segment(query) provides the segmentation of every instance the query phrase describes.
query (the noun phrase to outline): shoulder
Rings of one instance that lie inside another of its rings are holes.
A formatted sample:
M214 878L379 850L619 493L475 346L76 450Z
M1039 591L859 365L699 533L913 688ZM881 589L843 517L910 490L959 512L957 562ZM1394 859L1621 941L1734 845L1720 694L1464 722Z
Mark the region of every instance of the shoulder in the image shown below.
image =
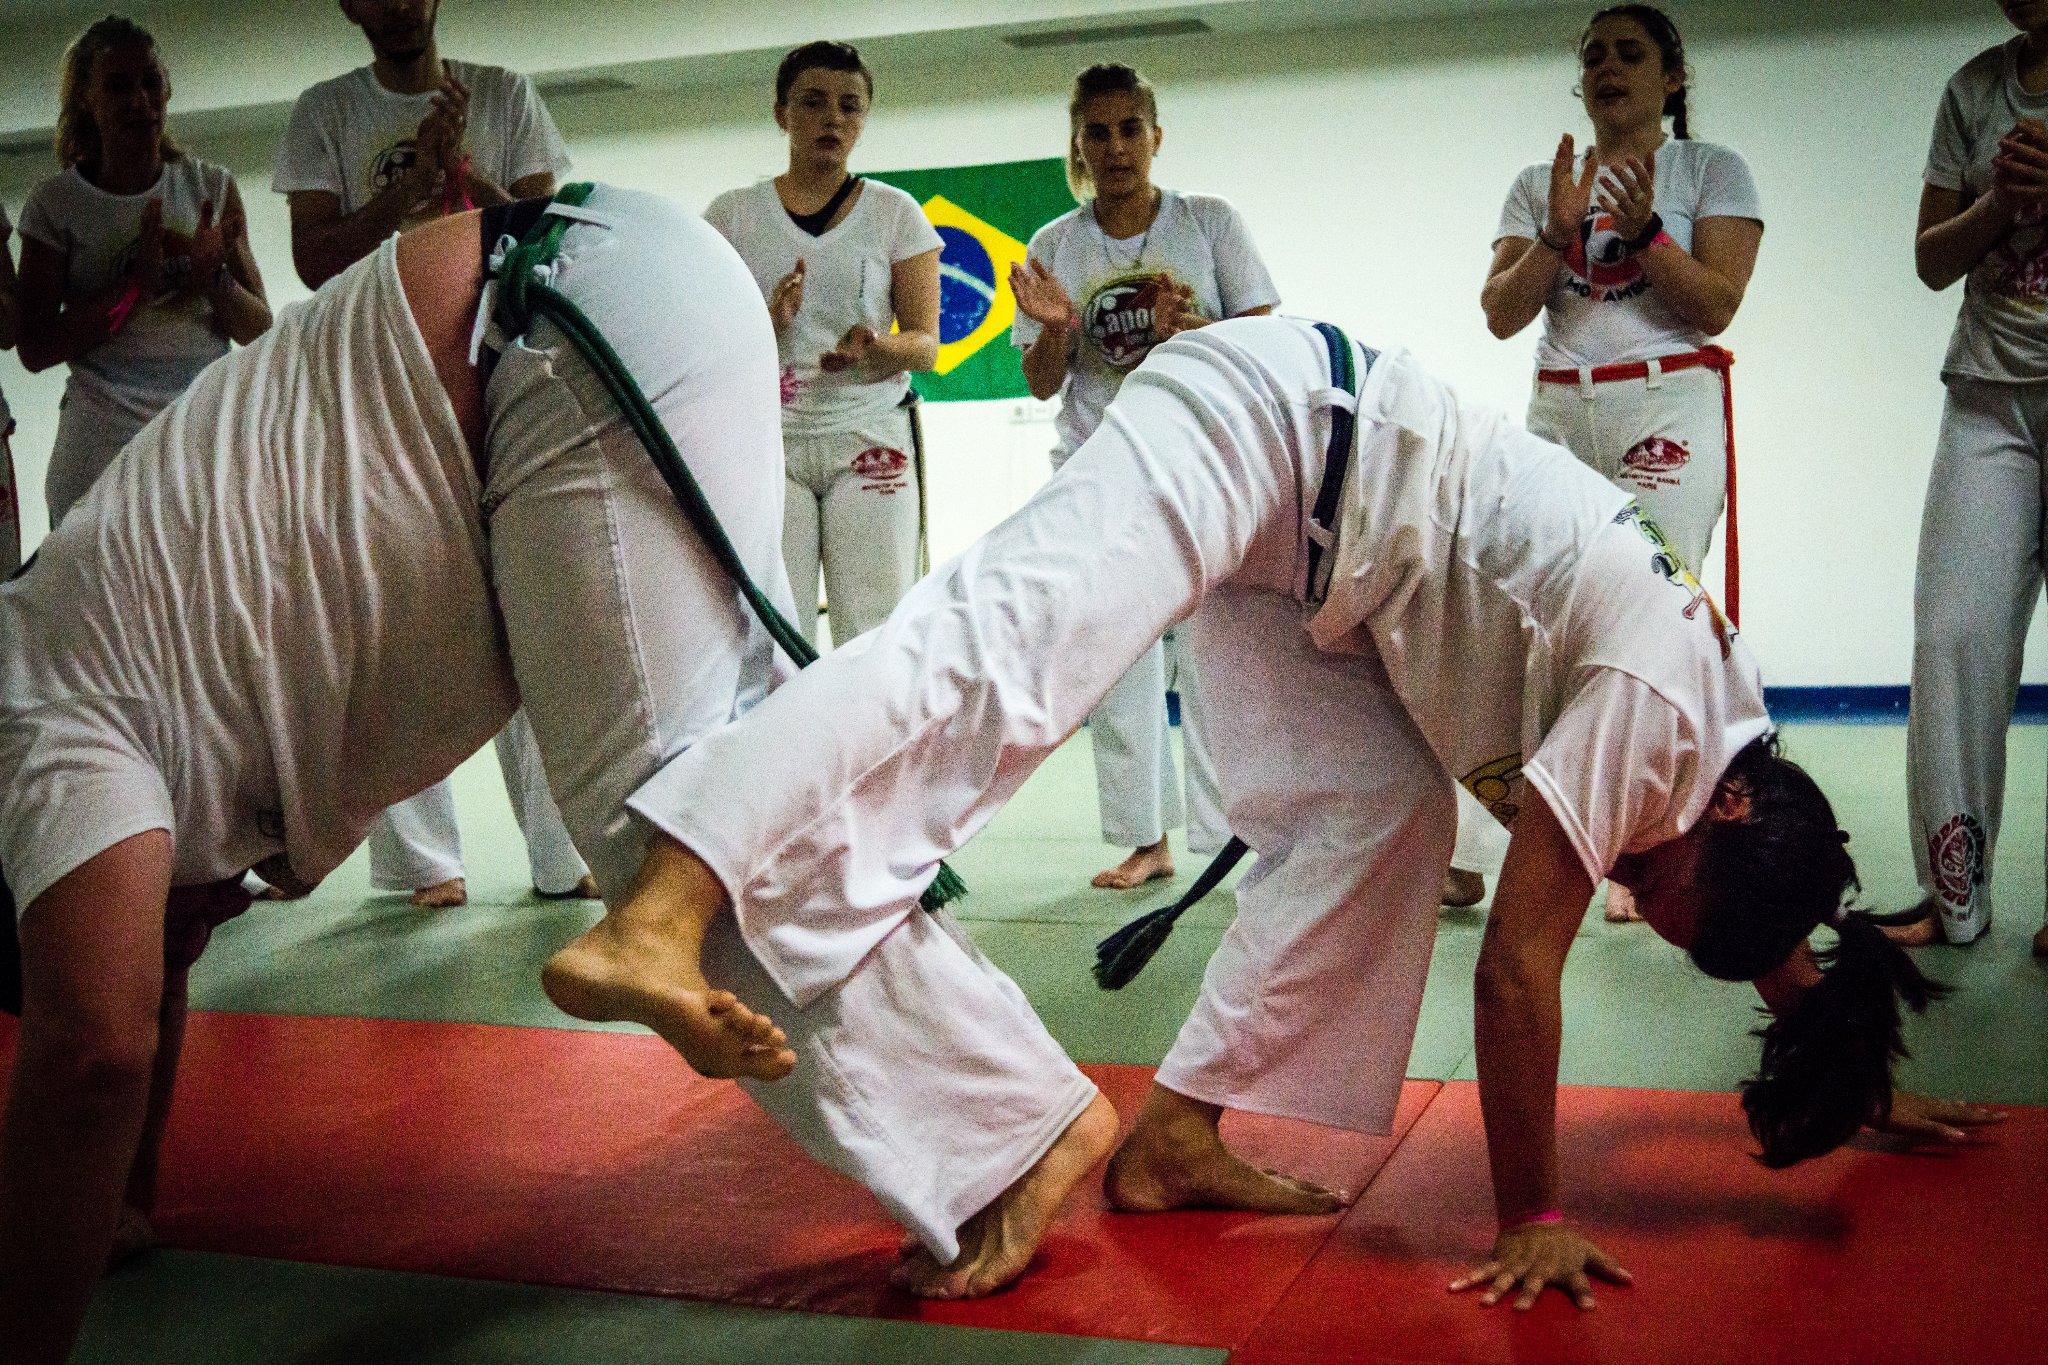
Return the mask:
M1186 213L1206 226L1226 224L1241 219L1240 213L1228 199L1220 196L1171 190L1163 190L1162 195L1166 202L1178 202Z
M709 220L730 222L765 212L775 196L772 180L765 179L752 184L727 190L715 197L707 207L704 216ZM773 205L779 208L779 200Z
M295 104L295 111L322 112L339 106L360 93L367 83L375 82L370 66L363 66L309 86L300 94Z
M90 192L91 188L75 168L68 168L37 181L31 188L24 201L23 220L27 221L33 214L47 216L62 213L67 207L78 202Z
M923 216L922 206L911 194L897 186L881 181L863 177L863 198L873 195L873 208L893 214Z
M1947 84L1945 94L1963 101L1974 102L2001 86L2006 76L2009 48L2024 39L2017 37L1987 49L1971 59L1956 71Z
M1081 228L1088 205L1079 205L1038 228L1032 235L1027 248L1029 255L1044 256L1058 249L1066 239Z
M446 59L446 66L475 94L489 93L502 95L521 94L532 87L531 79L523 73L493 65Z
M1697 139L1673 139L1657 152L1660 159L1669 156L1677 164L1706 168L1739 167L1747 170L1747 162L1737 151L1725 145Z

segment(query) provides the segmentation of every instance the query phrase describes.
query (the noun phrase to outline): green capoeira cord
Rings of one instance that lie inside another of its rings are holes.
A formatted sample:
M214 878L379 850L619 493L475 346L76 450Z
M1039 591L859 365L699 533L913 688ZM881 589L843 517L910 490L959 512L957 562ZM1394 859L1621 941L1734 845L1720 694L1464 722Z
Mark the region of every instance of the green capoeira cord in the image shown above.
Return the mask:
M802 669L818 659L818 652L754 583L686 462L632 375L600 331L576 305L536 275L551 265L572 219L546 214L506 256L499 272L495 320L508 336L524 336L537 315L553 323L596 373L654 463L688 521L779 647ZM919 900L926 910L935 910L966 893L965 883L943 861ZM588 181L562 187L554 201L580 208L594 190Z

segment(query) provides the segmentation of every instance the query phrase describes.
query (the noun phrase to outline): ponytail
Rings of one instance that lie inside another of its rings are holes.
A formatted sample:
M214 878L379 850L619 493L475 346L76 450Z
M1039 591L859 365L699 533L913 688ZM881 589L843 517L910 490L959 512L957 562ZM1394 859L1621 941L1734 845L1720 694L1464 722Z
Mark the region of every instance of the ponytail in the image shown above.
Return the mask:
M1925 977L1904 950L1892 942L1868 913L1850 910L1838 925L1838 946L1816 954L1824 973L1791 1010L1757 1032L1764 1044L1758 1074L1741 1086L1741 1101L1764 1164L1776 1170L1831 1151L1851 1139L1863 1125L1884 1120L1892 1108L1892 1062L1909 1054L1904 1042L1900 1001L1918 1013L1950 989Z
M1675 140L1689 140L1687 95L1690 87L1682 84L1679 89L1666 97L1663 108L1663 114L1673 120L1673 136Z

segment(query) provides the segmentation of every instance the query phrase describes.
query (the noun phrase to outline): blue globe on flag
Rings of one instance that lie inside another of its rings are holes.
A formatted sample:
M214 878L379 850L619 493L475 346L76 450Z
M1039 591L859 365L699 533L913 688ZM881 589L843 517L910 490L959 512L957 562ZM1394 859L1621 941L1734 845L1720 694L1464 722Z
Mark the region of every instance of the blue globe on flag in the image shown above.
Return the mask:
M969 231L951 224L936 227L943 244L940 261L940 343L957 342L976 332L995 305L997 293L996 268L986 247Z

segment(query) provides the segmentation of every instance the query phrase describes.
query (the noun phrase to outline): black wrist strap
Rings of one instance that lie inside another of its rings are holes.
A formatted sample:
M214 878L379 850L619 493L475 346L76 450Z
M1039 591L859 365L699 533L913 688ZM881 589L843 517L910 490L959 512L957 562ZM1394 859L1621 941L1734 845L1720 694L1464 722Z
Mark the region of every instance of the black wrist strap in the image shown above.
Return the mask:
M1648 248L1664 230L1664 223L1659 214L1653 212L1639 235L1627 244L1626 251L1632 255Z

